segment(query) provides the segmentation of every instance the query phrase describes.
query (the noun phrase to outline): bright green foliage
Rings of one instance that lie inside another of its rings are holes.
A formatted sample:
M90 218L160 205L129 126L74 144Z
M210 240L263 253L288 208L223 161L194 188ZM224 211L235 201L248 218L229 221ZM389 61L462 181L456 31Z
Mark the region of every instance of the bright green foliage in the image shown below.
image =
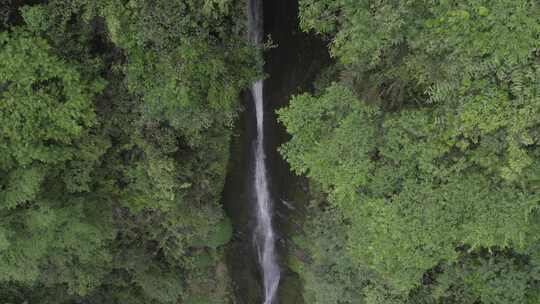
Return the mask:
M112 235L110 218L106 216L106 208L99 211L92 210L103 204L103 199L98 197L91 199L84 200L72 197L55 197L53 202L47 199L39 200L39 206L32 210L20 210L3 213L4 248L0 256L0 267L2 271L1 281L5 282L9 281L24 283L29 285L40 284L46 286L65 285L69 294L75 294L84 295L99 285L109 269L109 264L111 257L107 247ZM46 273L41 271L47 269Z
M369 280L361 297L368 303L525 303L533 301L538 282L537 271L538 220L540 156L539 142L540 108L538 63L539 7L534 1L318 1L302 0L301 5L301 23L306 30L314 30L332 39L331 51L338 61L340 84L334 84L314 96L302 95L293 98L289 107L278 112L292 139L282 147L283 154L297 173L305 174L315 183L321 184L333 208L329 212L345 219L339 224L345 232L346 254L358 271L366 269L373 272L362 279ZM531 259L530 264L523 264L522 259Z
M1 32L0 37L0 121L1 129L0 154L0 199L2 223L2 250L0 254L0 283L10 282L43 287L64 286L67 294L86 295L99 285L110 268L111 255L107 247L112 238L110 209L105 198L95 194L82 197L75 193L89 190L91 182L91 172L108 145L107 141L89 134L89 130L97 123L93 101L94 96L104 89L105 82L99 78L88 80L79 71L81 67L62 58L47 41L26 28L16 28L11 32Z
M11 34L3 33L0 39L1 46L0 57L0 82L4 84L1 93L0 123L2 127L2 140L0 150L2 157L1 168L8 169L15 165L26 166L35 161L48 164L55 164L73 158L73 151L70 147L74 141L82 136L85 130L95 123L95 116L91 99L93 94L103 90L103 81L86 83L77 70L54 55L46 41L27 32L20 30Z
M290 107L279 112L281 121L285 124L289 133L293 134L294 138L283 146L282 151L294 170L298 173L304 173L309 169L308 176L318 181L326 188L336 186L333 190L333 195L340 196L350 196L355 194L347 191L365 185L367 181L366 176L370 170L370 161L365 157L376 146L375 137L374 118L377 112L376 108L358 103L350 91L338 86L331 86L324 97L319 99L306 95L297 96L291 103ZM366 128L357 128L362 124L366 124ZM342 145L346 141L351 145Z

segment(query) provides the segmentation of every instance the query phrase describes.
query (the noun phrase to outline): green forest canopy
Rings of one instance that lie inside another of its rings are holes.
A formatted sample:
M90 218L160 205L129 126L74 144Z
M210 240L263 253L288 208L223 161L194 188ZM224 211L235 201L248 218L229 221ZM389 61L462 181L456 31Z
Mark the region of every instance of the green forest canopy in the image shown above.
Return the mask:
M231 225L219 204L225 173L232 124L239 109L238 94L256 78L259 65L255 50L244 41L244 1L183 0L171 1L92 1L50 0L41 4L23 5L18 1L3 2L0 41L0 250L0 301L4 303L223 303L229 297L230 281L225 272L222 246L231 238Z
M540 216L540 71L539 66L540 8L535 1L389 1L333 1L301 0L301 25L304 30L319 34L327 39L336 63L321 76L315 93L295 96L288 107L278 112L292 138L280 150L297 174L306 174L316 190L328 196L314 200L304 234L297 236L296 245L311 253L312 262L293 262L305 281L305 299L310 303L538 303L540 299L539 270Z
M326 40L335 62L320 75L313 92L293 97L289 107L277 111L291 138L279 150L295 172L308 178L311 191L301 231L291 236L303 258L289 257L289 267L301 276L305 303L428 304L535 304L540 302L540 6L533 0L398 1L394 0L299 0L301 29ZM228 0L82 0L6 1L0 9L0 298L5 303L227 303L234 301L224 259L224 246L232 236L231 224L219 204L225 178L232 128L239 111L239 93L260 75L261 59L245 39L245 1Z

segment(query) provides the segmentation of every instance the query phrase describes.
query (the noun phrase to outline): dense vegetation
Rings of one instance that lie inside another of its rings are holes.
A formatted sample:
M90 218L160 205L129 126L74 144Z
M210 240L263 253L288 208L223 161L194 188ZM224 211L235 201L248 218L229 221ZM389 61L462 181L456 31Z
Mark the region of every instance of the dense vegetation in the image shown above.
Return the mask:
M232 228L219 203L225 175L231 127L239 109L238 95L257 75L258 60L253 48L245 43L244 1L222 0L169 0L163 1L81 0L7 1L1 3L0 64L0 254L0 303L198 303L224 303L230 296L230 279L224 262L222 245L228 242Z
M418 303L465 304L540 303L540 291L540 7L536 1L523 0L407 1L381 0L300 0L301 28L327 38L335 63L320 76L315 93L295 96L289 107L279 111L280 117L292 137L280 150L296 173L308 176L312 191L308 219L303 232L294 236L298 254L290 263L303 279L305 303L365 303L376 304Z
M309 185L305 212L300 231L293 233L288 264L301 278L304 303L339 304L540 304L540 3L532 0L299 0L301 29L326 40L334 60L317 79L314 92L295 96L277 115L291 137L279 150L294 171L307 178ZM260 75L262 63L256 50L245 41L245 0L3 0L0 9L0 303L154 303L234 303L231 280L224 257L224 246L231 239L232 227L220 204L233 126L240 109L238 94Z

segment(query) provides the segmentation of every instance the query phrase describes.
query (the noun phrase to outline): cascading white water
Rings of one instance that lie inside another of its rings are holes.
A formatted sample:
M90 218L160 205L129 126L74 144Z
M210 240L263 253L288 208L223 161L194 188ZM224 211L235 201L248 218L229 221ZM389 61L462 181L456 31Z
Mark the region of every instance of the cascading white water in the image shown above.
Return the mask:
M275 239L275 233L272 226L272 203L269 192L268 186L264 148L264 123L263 94L263 80L258 80L252 86L251 91L255 105L257 130L255 151L255 173L254 184L256 200L256 226L254 232L254 239L258 254L259 263L261 267L264 287L264 304L273 304L280 279L280 271L276 256ZM248 9L249 13L249 39L256 44L260 44L262 40L262 13L261 0L249 0L249 5Z

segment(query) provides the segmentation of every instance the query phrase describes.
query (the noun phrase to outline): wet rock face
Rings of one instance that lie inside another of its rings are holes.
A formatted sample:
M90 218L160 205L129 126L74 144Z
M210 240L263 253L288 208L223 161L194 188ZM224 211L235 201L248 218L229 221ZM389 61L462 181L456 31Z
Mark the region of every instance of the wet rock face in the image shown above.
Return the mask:
M264 5L264 22L265 36L270 37L275 47L268 50L265 54L265 71L268 76L265 82L265 100L268 104L267 109L266 129L268 165L272 172L271 181L271 191L274 196L279 213L288 214L289 208L280 203L283 198L286 202L292 186L296 187L297 179L291 172L287 164L277 152L277 147L287 140L288 136L283 126L277 122L276 110L288 105L291 96L311 90L314 81L321 69L329 63L329 57L325 43L317 37L302 32L299 27L298 16L298 2L289 0L265 0Z
M277 121L275 110L287 106L292 95L311 90L313 82L320 70L330 62L326 44L316 37L301 32L298 25L298 2L293 0L263 0L264 28L264 37L270 36L275 47L270 49L264 54L266 79L264 85L265 115L264 134L270 193L274 203L275 212L274 221L278 236L278 248L283 274L278 293L278 304L299 304L303 302L301 298L301 284L297 276L287 268L286 261L289 254L287 246L289 232L299 227L293 227L291 218L295 218L294 223L303 217L303 202L299 198L302 191L298 177L291 173L289 167L276 150L288 137L284 129ZM245 110L240 116L231 145L231 158L229 163L227 180L223 196L224 206L233 223L235 231L233 240L228 250L228 266L234 282L236 303L243 304L262 303L263 299L260 272L258 268L256 253L252 241L254 196L252 179L254 166L253 151L256 133L255 109L249 92L242 99ZM283 204L282 200L289 202L299 208L292 209Z

